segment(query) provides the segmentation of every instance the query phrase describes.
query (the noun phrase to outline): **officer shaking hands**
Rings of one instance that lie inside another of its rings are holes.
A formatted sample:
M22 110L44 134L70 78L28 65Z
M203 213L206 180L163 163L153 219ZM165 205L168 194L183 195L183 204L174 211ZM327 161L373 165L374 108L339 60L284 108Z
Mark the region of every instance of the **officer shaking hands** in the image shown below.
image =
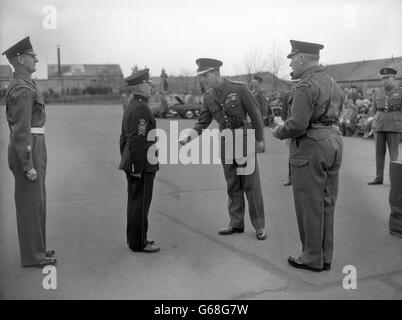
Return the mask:
M373 99L373 110L375 114L372 125L375 137L376 163L376 178L367 184L372 185L383 184L385 156L387 144L388 146L390 161L398 161L398 148L400 139L400 135L402 132L402 89L397 84L395 78L397 71L392 68L382 68L379 72L383 81L383 86Z
M21 263L22 267L37 267L41 268L47 265L53 265L57 263L54 250L46 250L46 194L45 181L47 162L47 153L45 141L45 127L46 117L44 99L31 75L36 69L37 57L30 42L30 38L26 37L2 53L7 57L14 70L13 77L6 93L6 116L10 131L10 142L8 148L8 162L15 179L15 198L18 234L20 249Z
M219 60L207 58L201 58L196 60L201 87L205 88L204 103L198 121L193 129L200 135L203 129L207 128L214 118L218 123L220 131L229 130L235 136L237 132L241 132L243 152L246 157L246 166L253 161L253 170L244 174L238 174L240 168L244 165L240 159L230 155L231 151L226 152L225 145L221 144L221 157L229 200L228 207L230 219L229 226L219 231L219 235L227 235L244 232L244 223L245 205L244 194L246 194L249 206L249 211L251 222L256 231L257 240L264 240L267 236L265 228L265 215L257 159L254 152L260 153L264 152L263 127L262 119L257 102L249 90L244 84L226 80L221 78L220 69L223 63ZM255 131L254 145L257 140L257 148L243 139L252 127ZM191 136L185 136L178 142L183 145L191 140ZM253 154L245 155L250 148ZM247 120L248 115L251 120L250 124Z
M343 144L337 125L342 102L342 92L337 83L327 75L319 64L319 51L325 46L318 44L291 40L292 50L288 57L291 61L290 65L293 70L293 77L299 79L289 99L290 107L290 115L283 125L276 126L273 131L274 138L283 139L292 138L290 148L291 177L293 188L295 207L302 249L301 255L297 258L290 256L287 262L293 267L318 272L325 270L330 270L333 256L333 225L335 205L337 199L339 171L342 160Z
M144 69L125 79L132 92L123 115L120 143L121 162L118 169L125 171L127 180L127 190L128 194L127 209L127 244L131 250L152 253L160 251L159 247L155 245L153 241L147 238L148 224L148 214L152 198L153 189L153 185L156 173L160 169L156 160L153 164L148 157L148 151L155 142L149 136L149 132L156 128L156 121L149 108L148 101L151 95L151 86L149 76L149 69Z

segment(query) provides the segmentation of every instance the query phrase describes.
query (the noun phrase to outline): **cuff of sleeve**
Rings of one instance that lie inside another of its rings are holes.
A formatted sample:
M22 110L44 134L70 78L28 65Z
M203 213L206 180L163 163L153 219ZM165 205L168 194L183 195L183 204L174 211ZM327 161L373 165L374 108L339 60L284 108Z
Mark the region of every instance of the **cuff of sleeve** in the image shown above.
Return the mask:
M23 170L24 172L28 172L29 170L33 169L33 165L30 163L25 164L23 166Z

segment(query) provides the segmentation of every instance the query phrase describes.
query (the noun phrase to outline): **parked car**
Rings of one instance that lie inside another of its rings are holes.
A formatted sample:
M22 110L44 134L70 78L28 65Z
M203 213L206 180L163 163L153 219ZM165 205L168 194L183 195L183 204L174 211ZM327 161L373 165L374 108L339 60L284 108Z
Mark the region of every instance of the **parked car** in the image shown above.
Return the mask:
M168 109L163 112L162 110L163 108L159 97L155 96L150 102L150 108L152 112L155 117L165 118L170 117L175 117L179 116L186 119L191 119L195 118L199 116L202 104L202 97L195 97L190 95L182 96L175 94L166 95L166 100Z
M177 104L173 105L172 109L178 113L180 117L187 119L192 119L198 117L200 114L202 103L202 101L196 101L196 99L192 96L186 96L185 101L183 101L180 97L176 96L175 97Z

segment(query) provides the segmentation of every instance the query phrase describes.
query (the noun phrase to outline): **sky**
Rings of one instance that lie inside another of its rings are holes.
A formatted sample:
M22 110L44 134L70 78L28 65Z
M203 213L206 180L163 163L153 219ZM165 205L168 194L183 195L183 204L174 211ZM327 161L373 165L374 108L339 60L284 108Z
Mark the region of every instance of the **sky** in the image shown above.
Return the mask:
M121 65L124 76L129 76L132 66L149 67L152 76L159 76L163 66L169 75L195 75L196 68L195 59L202 57L211 57L224 61L220 72L224 75L246 74L248 61L257 61L257 65L263 65L274 51L281 57L282 63L279 73L280 78L289 79L289 60L285 58L291 49L289 39L320 43L325 46L321 53L321 64L330 64L402 56L402 0L340 0L336 1L314 0L201 0L52 0L0 0L0 48L1 52L28 35L40 60L34 77L42 79L47 77L47 64L57 64L57 44L61 47L61 64L99 64L112 63ZM7 64L5 57L1 55L0 64Z

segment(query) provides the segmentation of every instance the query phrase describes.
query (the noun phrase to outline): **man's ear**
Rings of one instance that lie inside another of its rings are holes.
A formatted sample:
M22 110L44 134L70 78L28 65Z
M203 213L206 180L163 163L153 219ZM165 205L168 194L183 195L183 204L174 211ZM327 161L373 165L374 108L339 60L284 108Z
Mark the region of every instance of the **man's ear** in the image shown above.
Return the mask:
M305 57L302 53L299 57L300 64L303 65L305 61Z
M17 63L23 65L25 64L25 60L23 56L19 55L21 56L17 56L16 59Z

